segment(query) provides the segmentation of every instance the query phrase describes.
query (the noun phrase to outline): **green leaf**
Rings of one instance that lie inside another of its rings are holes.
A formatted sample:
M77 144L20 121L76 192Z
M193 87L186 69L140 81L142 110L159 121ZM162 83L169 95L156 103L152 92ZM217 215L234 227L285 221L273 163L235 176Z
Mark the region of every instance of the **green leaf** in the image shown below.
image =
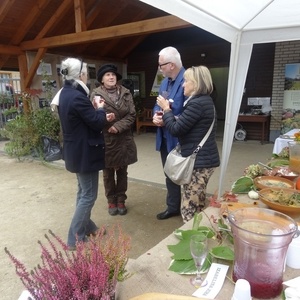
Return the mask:
M192 257L190 251L190 243L188 239L181 239L178 244L174 245L169 245L167 246L170 252L174 253L173 254L172 258L176 260L187 260L192 259Z
M279 159L272 159L267 165L271 167L272 168L279 166L284 166L289 165L289 159L277 158Z
M218 226L221 234L223 238L223 240L228 239L228 240L232 245L233 243L233 236L231 230L228 225L224 223L224 219L218 219Z
M208 271L212 263L213 258L210 252L207 255L207 256L202 266L201 271L204 273Z
M253 179L247 176L243 176L234 182L231 189L232 191L232 193L247 193L251 190L253 189L254 184Z
M195 264L193 259L189 259L191 260L184 261L176 260L172 260L172 261L169 267L169 270L180 274L195 274L196 270Z
M175 272L179 274L196 274L196 272L197 270L193 259L189 259L191 260L182 261L184 260L172 260L170 266L169 265L169 270ZM201 269L201 274L206 273L209 269L211 265L211 258L209 261L209 253L208 256L205 261Z
M206 226L199 226L198 228L198 232L200 232L204 234L207 238L213 238L211 237L215 236L215 232L210 228Z
M175 231L173 232L175 236L179 239L182 239L182 234L183 230L179 229L175 229L177 230L173 230Z
M199 213L194 215L193 220L193 224L192 228L193 230L197 230L202 220L203 216L201 212Z
M201 232L197 230L185 230L183 231L182 232L182 238L186 240L188 240L188 242L190 242L191 236L196 234L199 235L203 235L204 238L206 235L206 233L205 232Z
M213 257L221 259L233 261L234 259L234 253L232 249L227 246L219 246L212 248L210 253Z

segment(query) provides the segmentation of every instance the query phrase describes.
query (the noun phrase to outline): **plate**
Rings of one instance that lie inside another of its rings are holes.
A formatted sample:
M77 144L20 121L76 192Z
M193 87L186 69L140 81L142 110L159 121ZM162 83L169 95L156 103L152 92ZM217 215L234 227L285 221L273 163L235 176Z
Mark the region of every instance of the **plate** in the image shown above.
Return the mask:
M294 184L291 180L277 176L259 176L253 179L254 183L257 189L271 188L275 187L282 188L287 188L294 189L295 185Z
M282 192L284 196L288 198L294 194L299 195L300 198L300 191L294 189L274 188L276 187L272 188L265 188L259 191L259 199L265 204L269 207L277 211L290 215L300 215L300 205L298 206L286 205L275 202L279 197L277 193Z

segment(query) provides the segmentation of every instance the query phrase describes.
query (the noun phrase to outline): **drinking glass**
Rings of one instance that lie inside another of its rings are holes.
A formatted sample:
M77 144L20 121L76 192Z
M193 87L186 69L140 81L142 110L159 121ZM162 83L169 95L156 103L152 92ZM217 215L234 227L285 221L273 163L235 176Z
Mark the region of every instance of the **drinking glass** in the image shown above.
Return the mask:
M197 270L196 277L195 277L191 279L191 283L196 287L205 286L206 282L202 280L201 272L201 268L205 260L207 253L207 237L201 234L196 234L198 235L192 235L190 241L190 248L191 254L194 260Z
M168 91L162 91L162 97L166 99L168 99L169 94Z

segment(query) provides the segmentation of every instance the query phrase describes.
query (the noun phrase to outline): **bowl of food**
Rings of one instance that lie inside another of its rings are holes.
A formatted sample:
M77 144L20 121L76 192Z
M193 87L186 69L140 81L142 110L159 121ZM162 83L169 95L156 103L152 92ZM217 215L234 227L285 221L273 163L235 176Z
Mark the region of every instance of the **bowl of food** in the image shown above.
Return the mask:
M279 176L292 181L296 179L296 178L300 175L290 170L291 169L287 166L280 166L282 167L278 167L274 168L276 169L276 175L274 176Z
M259 176L253 179L255 187L259 190L266 188L274 188L272 187L281 188L288 188L293 189L296 187L295 186L294 182L288 179L280 177L281 176Z
M258 192L259 194L259 199L270 208L283 213L294 216L296 215L300 215L300 191L295 189L283 188L274 187L272 188L266 188L262 189Z

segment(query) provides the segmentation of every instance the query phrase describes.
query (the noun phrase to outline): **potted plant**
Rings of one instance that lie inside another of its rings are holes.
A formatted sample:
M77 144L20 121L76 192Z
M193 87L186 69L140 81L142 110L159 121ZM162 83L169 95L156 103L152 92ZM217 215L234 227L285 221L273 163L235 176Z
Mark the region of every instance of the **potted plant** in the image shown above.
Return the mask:
M39 264L29 273L23 263L13 256L9 250L5 247L6 252L16 268L16 272L26 289L31 293L33 300L40 300L44 299L53 300L67 300L71 299L78 300L110 300L115 299L115 294L117 282L126 279L129 275L125 268L128 258L128 253L130 249L130 237L124 233L119 225L114 225L111 229L105 230L105 228L100 228L95 236L90 238L88 242L77 242L76 247L76 251L68 251L68 246L56 235L51 231L45 237L49 245L48 249L41 241L37 242L41 245L41 264Z

